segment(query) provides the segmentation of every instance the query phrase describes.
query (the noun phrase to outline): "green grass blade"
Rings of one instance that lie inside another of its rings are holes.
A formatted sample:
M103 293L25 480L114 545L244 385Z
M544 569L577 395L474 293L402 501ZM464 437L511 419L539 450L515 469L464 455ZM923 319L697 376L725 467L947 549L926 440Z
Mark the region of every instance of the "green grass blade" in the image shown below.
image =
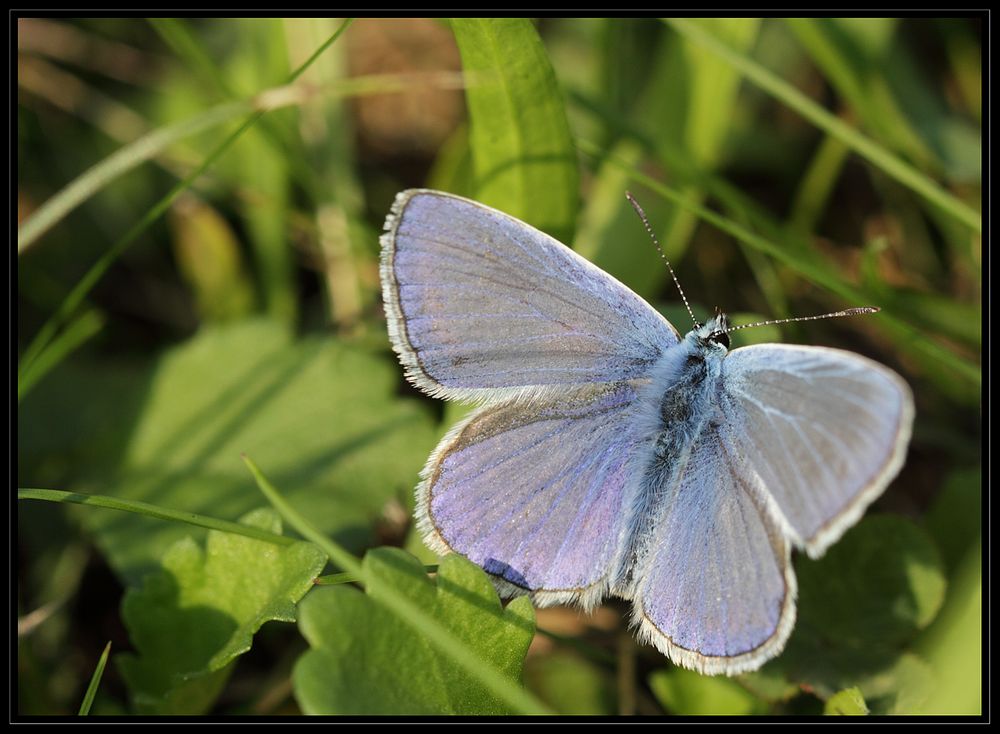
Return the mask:
M32 488L19 488L17 494L18 500L30 499L54 502L86 505L129 512L159 519L183 523L198 527L233 533L279 545L287 546L297 542L294 538L273 534L250 526L189 512L175 510L139 501L125 500L107 496L86 494L56 490Z
M25 370L19 370L18 379L18 402L49 372L67 356L99 332L104 324L104 316L95 310L87 310L75 319L56 337L47 350Z
M801 180L792 205L789 219L792 229L804 233L812 233L824 210L837 181L838 175L846 159L848 150L841 141L831 136L825 136L817 150L805 174Z
M839 140L891 177L977 232L982 233L982 219L980 214L923 174L824 109L764 67L744 55L734 51L695 24L685 19L665 19L666 23L683 36L710 49L739 69L753 83L799 113L822 130Z
M520 713L532 715L551 713L547 707L527 691L514 685L490 665L469 650L465 644L455 638L435 620L404 596L386 587L380 600L405 624L426 637L431 643L484 685L501 700ZM316 529L286 501L249 457L243 456L243 460L254 477L261 491L293 529L325 551L332 562L363 582L364 574L361 562L341 546L326 537Z
M304 161L299 137L293 127L294 115L274 114L261 119L256 128L241 141L239 154L230 159L237 176L268 202L267 208L245 203L241 215L256 265L255 270L264 312L280 321L295 324L298 304L295 293L293 249L288 246L287 233L292 170L296 171L298 180L314 199L320 185L315 170ZM287 75L288 55L280 20L234 19L232 29L242 41L226 69L221 66L205 51L202 43L185 21L171 20L153 20L154 29L205 85L223 99L239 98L237 88L261 88Z
M109 641L106 645L100 657L95 670L92 676L78 713L79 716L88 716L91 708L101 679L108 659L112 643Z
M347 583L360 583L362 578L351 573L344 572L344 573L331 574L317 577L314 581L316 585L339 585ZM436 573L438 569L438 564L425 565L425 569L428 574Z

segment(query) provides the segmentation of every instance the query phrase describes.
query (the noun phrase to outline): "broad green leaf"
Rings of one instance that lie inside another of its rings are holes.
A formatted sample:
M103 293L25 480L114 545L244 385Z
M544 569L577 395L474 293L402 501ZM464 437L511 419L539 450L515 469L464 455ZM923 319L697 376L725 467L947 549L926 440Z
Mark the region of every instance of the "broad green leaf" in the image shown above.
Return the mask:
M856 687L840 690L826 701L824 708L824 715L833 716L858 716L867 715L869 711L861 691Z
M944 597L945 583L941 558L932 541L923 530L910 521L892 515L870 515L853 528L819 560L811 561L801 558L796 567L799 581L798 617L819 631L831 642L862 647L874 646L889 647L905 642L930 623L940 608Z
M466 96L470 119L470 139L476 182L476 198L545 231L562 242L571 242L578 205L578 177L576 155L569 128L561 90L541 40L529 20L515 18L481 19L453 19L451 23L468 81Z
M378 602L386 589L405 594L511 680L519 683L524 659L535 628L533 608L527 598L518 598L503 608L485 572L454 553L442 559L436 579L431 581L418 560L399 549L381 548L369 552L363 559L367 593L343 586L318 588L301 604L299 627L312 648L297 661L293 674L294 695L305 712L311 714L396 715L450 714L483 715L503 713L505 708L425 639L404 627Z
M943 564L933 542L921 528L906 519L890 515L871 515L854 527L819 560L812 561L800 556L796 565L799 587L797 624L783 654L763 667L760 672L773 682L781 679L800 685L825 700L841 689L857 686L874 713L883 713L910 705L926 696L929 673L928 665L916 655L903 652L903 647L934 619L942 603L945 587Z
M300 542L285 548L233 534L209 531L204 549L189 536L176 542L164 555L161 569L148 575L140 588L127 590L122 605L122 616L137 654L127 653L116 659L128 686L137 711L144 714L199 714L208 709L227 678L232 662L251 647L253 634L268 620L295 622L295 604L313 585L313 580L324 568L327 556L311 543ZM269 508L250 512L240 522L280 534L281 520Z
M390 499L409 506L417 476L436 440L429 415L417 401L396 397L402 374L391 353L318 336L295 340L281 327L265 320L205 330L188 342L130 370L115 368L114 362L98 370L61 370L40 384L22 406L20 436L27 460L20 479L24 486L52 486L145 501L175 509L234 519L261 503L259 495L239 456L243 451L257 459L287 490L288 499L326 532L355 550L374 540L372 527ZM115 571L134 584L173 541L190 533L189 529L143 517L85 508L81 514Z
M937 676L925 659L912 653L903 653L894 665L884 671L859 680L858 685L870 707L873 714L880 715L912 715L918 713L925 704L936 683Z
M936 542L949 573L954 570L970 548L980 540L982 529L982 475L979 467L952 472L947 478L939 493L924 518L925 526Z
M764 712L763 703L733 679L720 676L705 676L690 670L675 667L668 670L658 670L650 675L649 684L655 696L668 713L689 716L705 716L746 715Z
M917 646L926 657L935 673L935 680L925 699L916 704L914 713L937 715L982 715L983 646L982 641L982 546L980 541L971 545L953 571L947 600L939 616L918 642Z
M550 654L530 656L526 661L524 675L526 686L560 714L578 716L606 716L617 714L615 682L611 674L578 655L558 650Z

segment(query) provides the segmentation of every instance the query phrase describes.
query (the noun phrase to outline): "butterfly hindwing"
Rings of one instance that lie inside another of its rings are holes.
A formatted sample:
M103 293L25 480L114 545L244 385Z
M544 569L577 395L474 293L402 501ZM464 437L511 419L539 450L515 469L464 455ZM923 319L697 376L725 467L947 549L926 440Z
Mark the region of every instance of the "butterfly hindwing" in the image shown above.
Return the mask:
M573 601L591 607L605 594L625 527L637 476L634 464L639 437L633 418L636 394L627 383L583 390L554 401L518 401L482 407L445 437L427 464L417 494L417 520L428 546L440 553L458 551L496 576L501 591L509 594L530 592L540 605Z
M708 425L692 445L685 464L665 486L644 487L642 491L658 493L661 504L659 517L649 536L649 549L636 573L633 592L633 620L639 627L639 634L678 664L708 674L734 674L756 668L782 648L794 623L795 578L789 560L790 546L756 490L745 482L731 456L726 452L716 427Z

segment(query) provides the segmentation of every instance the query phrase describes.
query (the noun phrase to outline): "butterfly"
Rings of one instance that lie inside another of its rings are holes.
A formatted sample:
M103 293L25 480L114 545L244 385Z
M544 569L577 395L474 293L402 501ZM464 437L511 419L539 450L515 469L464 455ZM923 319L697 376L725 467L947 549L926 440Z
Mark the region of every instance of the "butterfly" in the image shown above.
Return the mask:
M488 571L502 597L529 594L537 606L571 603L591 610L608 595L630 600L638 638L653 645L677 664L709 675L752 671L781 652L795 623L796 580L790 558L793 547L817 558L856 521L902 468L915 412L910 388L897 373L856 353L821 347L765 343L729 350L729 320L721 313L682 337L664 317L630 289L556 240L513 217L469 199L433 190L415 189L398 193L381 238L380 276L389 338L410 382L432 397L476 403L478 407L448 432L430 456L416 490L416 523L427 545L439 554L458 552Z

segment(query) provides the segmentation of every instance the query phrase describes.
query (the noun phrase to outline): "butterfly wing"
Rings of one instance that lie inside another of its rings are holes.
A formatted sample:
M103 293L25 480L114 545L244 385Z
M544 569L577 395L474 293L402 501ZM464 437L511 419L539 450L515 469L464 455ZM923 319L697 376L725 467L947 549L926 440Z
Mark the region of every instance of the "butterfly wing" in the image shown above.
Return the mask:
M641 441L634 417L637 396L630 385L621 383L578 390L557 400L515 401L481 407L445 437L426 465L417 492L417 519L426 543L439 554L456 551L493 573L503 594L531 593L535 602L542 605L573 602L592 607L606 594L617 551L622 544L637 473L634 469Z
M411 381L431 395L453 399L499 400L520 395L544 393L546 389L628 379L644 374L665 349L680 340L672 326L636 294L553 238L508 215L467 199L431 190L409 190L398 194L382 237L381 279L390 337Z
M639 637L651 643L678 664L706 674L735 674L755 669L782 650L794 623L795 578L789 561L790 547L756 487L747 482L733 456L726 451L717 427L709 424L693 443L686 464L666 486L644 488L662 497L661 514L649 537L649 551L635 574L633 621L639 626Z
M779 519L787 536L811 556L818 557L858 519L870 503L879 496L903 464L914 412L911 392L905 382L888 368L853 353L826 348L768 344L734 349L723 362L719 405L726 419L721 422L725 444L740 464L743 474L757 483L759 489L774 501L773 514Z

